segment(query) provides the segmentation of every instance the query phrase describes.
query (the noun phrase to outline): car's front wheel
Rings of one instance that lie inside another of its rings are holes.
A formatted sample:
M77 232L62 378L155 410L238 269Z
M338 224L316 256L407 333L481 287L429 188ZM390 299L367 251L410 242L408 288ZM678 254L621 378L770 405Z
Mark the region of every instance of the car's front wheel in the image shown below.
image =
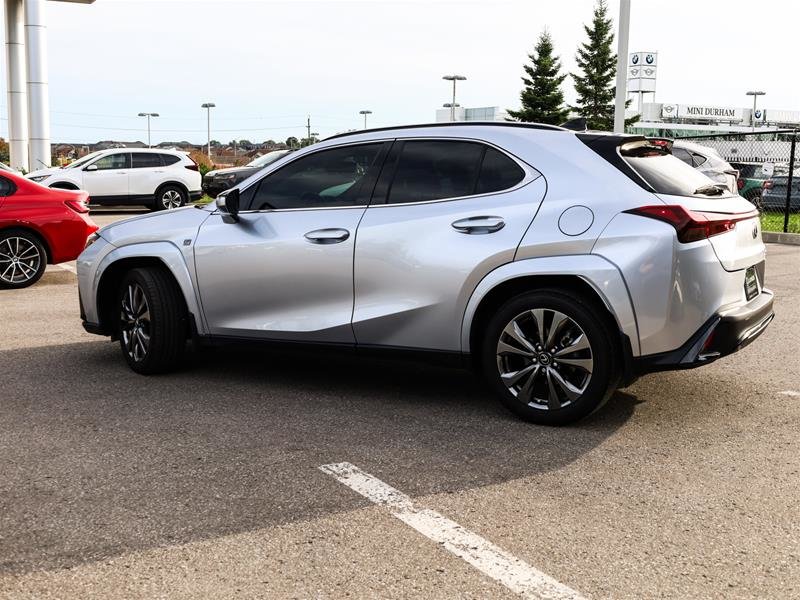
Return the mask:
M506 302L490 321L485 333L482 360L484 373L504 405L522 418L538 424L559 425L575 421L589 414L601 406L613 392L616 381L617 358L613 335L599 310L576 295L569 295L557 290L543 290L519 295Z
M173 279L160 268L138 268L129 271L123 279L118 294L119 342L124 356L131 369L140 374L155 374L174 370L180 363L186 347L186 311L180 291Z
M44 273L47 263L47 255L44 247L36 236L24 230L13 230L0 231L0 289L18 289L30 286L37 282Z

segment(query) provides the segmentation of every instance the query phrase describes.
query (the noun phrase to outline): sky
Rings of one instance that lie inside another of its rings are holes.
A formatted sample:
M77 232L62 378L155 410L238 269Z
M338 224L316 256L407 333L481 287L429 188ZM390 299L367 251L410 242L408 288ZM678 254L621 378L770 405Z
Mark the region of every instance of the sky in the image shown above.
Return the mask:
M440 77L453 72L469 78L459 84L457 102L463 106L518 107L523 65L543 27L550 31L565 72L575 72L575 50L585 38L582 24L590 22L594 0L371 1L173 0L98 0L92 5L48 2L49 83L53 142L91 142L105 139L146 141L146 122L138 112L157 112L162 116L153 120L152 142L187 140L198 144L206 140L206 113L199 105L210 100L218 105L212 112L212 138L225 143L233 139L274 140L305 136L306 115L311 116L311 130L324 136L364 126L359 110L370 109L369 126L433 122L436 109L450 100L450 84ZM762 107L800 111L800 85L794 60L800 3L790 0L632 0L630 51L656 51L660 54L656 101L721 106L750 106L747 89L765 90ZM0 135L7 137L6 93L0 95ZM568 102L576 98L569 77L563 86ZM610 13L616 22L619 0L609 0ZM5 64L2 60L0 83L6 90Z

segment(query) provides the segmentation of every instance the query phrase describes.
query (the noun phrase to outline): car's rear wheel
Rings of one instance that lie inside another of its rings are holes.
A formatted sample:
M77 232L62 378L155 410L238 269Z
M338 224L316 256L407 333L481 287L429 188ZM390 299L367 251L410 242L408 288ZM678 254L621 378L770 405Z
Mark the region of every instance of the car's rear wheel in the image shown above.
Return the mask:
M177 186L171 185L163 187L158 190L155 196L155 210L172 210L186 205L187 201L187 196L183 189Z
M21 230L7 230L0 233L0 289L17 289L31 286L39 280L45 271L47 263L47 256L44 246L36 236L27 231Z
M181 293L173 279L160 268L137 268L128 272L122 281L118 294L119 336L120 346L127 362L134 371L141 374L155 374L174 370L180 363L186 347L186 311Z
M591 303L556 290L543 290L519 295L506 302L490 321L485 332L482 359L484 373L505 406L524 419L538 424L559 425L576 421L602 406L614 390L618 357L613 335L600 311Z

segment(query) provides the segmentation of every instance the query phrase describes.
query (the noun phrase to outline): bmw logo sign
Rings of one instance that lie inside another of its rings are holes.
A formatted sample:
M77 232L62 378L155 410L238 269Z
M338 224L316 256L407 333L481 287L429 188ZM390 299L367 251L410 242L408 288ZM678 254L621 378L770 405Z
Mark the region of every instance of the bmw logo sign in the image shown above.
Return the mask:
M652 54L648 54L647 56L646 54L646 60L647 64L653 64L654 60L654 56Z
M757 119L761 119L762 115L762 111L760 110L756 110L754 114L755 118Z
M638 54L634 54L631 60L634 65L638 64L639 60L639 56Z

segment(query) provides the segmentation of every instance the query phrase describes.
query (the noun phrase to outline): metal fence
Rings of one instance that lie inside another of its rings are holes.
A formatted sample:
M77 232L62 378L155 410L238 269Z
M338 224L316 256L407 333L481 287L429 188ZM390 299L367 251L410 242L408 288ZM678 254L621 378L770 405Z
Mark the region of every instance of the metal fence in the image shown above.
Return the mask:
M700 170L704 169L702 156L692 154L692 143L713 148L738 172L737 187L739 194L749 200L761 212L762 230L769 231L800 233L800 153L796 149L798 133L795 129L777 131L695 136L678 138L672 152L687 162L693 160L693 165ZM705 165L709 169L715 169L714 165Z

